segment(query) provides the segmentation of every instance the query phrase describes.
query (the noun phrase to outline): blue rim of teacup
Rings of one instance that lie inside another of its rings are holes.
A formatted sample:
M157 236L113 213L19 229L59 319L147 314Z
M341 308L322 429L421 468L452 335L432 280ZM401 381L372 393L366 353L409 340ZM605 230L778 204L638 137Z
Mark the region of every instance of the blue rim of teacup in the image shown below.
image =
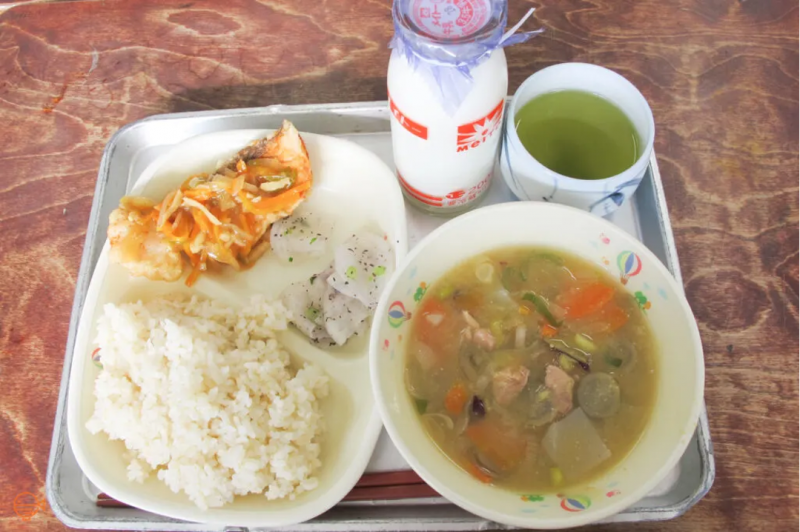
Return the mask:
M626 196L621 192L626 188L638 186L642 178L623 181L624 174L633 168L640 166L647 167L652 153L655 135L655 124L651 107L638 88L625 77L610 69L589 63L571 62L550 66L538 71L527 78L518 88L511 100L504 125L503 136L503 155L513 182L526 199L531 200L524 192L513 170L511 163L509 150L521 151L537 168L540 172L552 177L554 189L548 197L543 197L543 201L550 201L560 188L571 192L604 193L604 197L595 203L600 203L611 199L619 207ZM542 164L525 149L520 140L513 125L519 95L524 88L535 81L536 76L546 71L568 68L574 66L591 69L610 74L632 90L646 111L649 132L641 154L634 163L623 172L603 179L587 180L570 177L551 170ZM587 183L602 185L602 188L587 186ZM513 136L508 130L514 129Z

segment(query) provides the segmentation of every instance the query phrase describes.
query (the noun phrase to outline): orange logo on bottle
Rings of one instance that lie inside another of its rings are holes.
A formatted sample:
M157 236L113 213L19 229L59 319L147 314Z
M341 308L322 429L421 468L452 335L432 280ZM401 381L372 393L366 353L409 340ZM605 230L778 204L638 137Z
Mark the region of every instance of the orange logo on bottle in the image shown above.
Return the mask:
M46 510L47 503L45 498L39 499L35 494L28 492L22 492L16 496L13 502L13 508L17 516L26 521L32 519L39 511Z
M412 120L402 113L391 98L391 96L389 96L390 109L393 116L406 130L424 140L427 140L428 136L428 128Z
M398 170L397 175L401 185L410 196L422 203L436 207L439 207L443 206L444 198L437 196L426 194L412 187L402 176Z
M488 140L499 128L501 123L504 101L501 100L499 104L488 114L484 117L467 124L462 125L458 127L457 146L457 152L465 152L471 149L476 148Z
M397 171L397 175L401 185L409 195L418 201L425 204L436 207L452 207L465 204L476 199L489 184L492 175L491 172L481 181L476 185L466 190L458 190L448 193L443 197L426 194L414 188Z

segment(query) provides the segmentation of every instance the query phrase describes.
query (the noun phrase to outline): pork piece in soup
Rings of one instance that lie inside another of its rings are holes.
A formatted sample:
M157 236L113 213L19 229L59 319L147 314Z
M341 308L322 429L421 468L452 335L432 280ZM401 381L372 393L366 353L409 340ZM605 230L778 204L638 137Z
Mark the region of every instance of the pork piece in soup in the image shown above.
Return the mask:
M516 248L498 250L468 260L447 273L427 290L413 319L406 357L405 384L427 433L451 460L483 482L515 490L554 491L590 480L615 465L634 447L649 420L656 391L656 353L648 323L635 298L602 269L574 255L550 249Z

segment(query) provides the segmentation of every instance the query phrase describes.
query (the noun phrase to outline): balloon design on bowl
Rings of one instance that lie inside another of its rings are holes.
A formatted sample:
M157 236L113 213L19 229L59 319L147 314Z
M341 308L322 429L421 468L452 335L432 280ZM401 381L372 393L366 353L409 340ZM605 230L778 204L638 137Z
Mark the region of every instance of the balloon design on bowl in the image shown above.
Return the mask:
M642 269L642 263L640 258L633 251L624 251L618 255L617 261L617 265L620 271L620 280L623 285L627 284L629 278L639 274Z

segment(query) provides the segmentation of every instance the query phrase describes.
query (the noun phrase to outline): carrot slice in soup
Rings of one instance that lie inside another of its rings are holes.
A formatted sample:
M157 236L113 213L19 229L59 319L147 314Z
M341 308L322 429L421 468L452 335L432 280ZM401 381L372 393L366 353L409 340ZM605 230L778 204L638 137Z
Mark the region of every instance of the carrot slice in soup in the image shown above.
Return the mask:
M551 338L557 334L558 329L549 324L545 323L540 326L540 333L543 338Z
M468 394L465 386L459 382L452 386L445 397L445 409L451 414L456 415L460 414L463 410L468 398Z
M609 304L598 313L597 320L604 325L601 332L610 333L619 329L627 323L629 316L626 311L616 304Z
M609 324L609 332L615 331L625 325L629 319L629 315L620 307L616 305L613 305L606 308L603 313L605 321Z
M421 301L419 313L416 317L415 329L418 339L434 351L438 359L442 362L454 355L458 347L457 336L459 334L458 325L451 312L440 300L429 295Z
M566 293L559 301L560 306L565 309L567 318L581 318L595 313L602 309L613 297L614 292L613 288L601 283L595 283L584 287L574 289Z
M469 473L477 479L482 482L488 484L492 482L492 478L488 475L482 472L475 464L470 462L466 468Z
M495 465L505 471L510 471L523 461L528 443L514 430L504 425L496 419L486 419L478 423L471 425L466 429L465 433L479 451Z
M430 314L446 314L446 308L442 302L436 298L430 296L425 298L420 307L420 312L423 316Z

